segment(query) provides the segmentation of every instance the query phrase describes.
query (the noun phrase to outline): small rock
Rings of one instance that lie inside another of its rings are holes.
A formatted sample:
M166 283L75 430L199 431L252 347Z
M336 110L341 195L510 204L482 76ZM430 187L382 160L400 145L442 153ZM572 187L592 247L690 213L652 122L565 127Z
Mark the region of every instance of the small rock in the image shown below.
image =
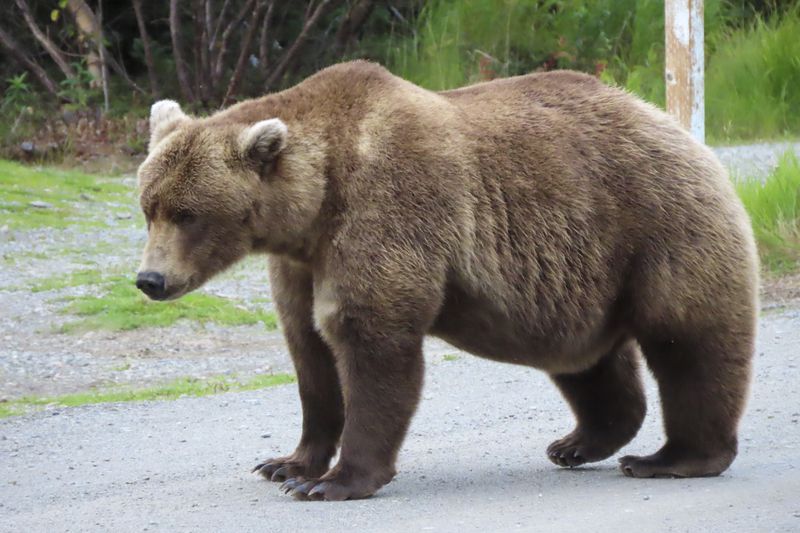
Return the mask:
M62 120L67 124L73 124L77 121L78 117L76 112L71 110L64 110L62 113Z
M131 217L133 216L129 213L117 213L115 216L116 218L120 220L125 220L133 218Z
M52 204L44 201L38 200L29 203L30 206L35 208L46 209L52 208L53 206Z
M261 438L270 438L271 436L271 434L267 433L261 435Z
M85 193L81 193L80 195L80 199L87 201L90 201L94 199L89 195Z
M20 149L27 154L31 154L34 152L35 148L34 142L26 141L20 144Z

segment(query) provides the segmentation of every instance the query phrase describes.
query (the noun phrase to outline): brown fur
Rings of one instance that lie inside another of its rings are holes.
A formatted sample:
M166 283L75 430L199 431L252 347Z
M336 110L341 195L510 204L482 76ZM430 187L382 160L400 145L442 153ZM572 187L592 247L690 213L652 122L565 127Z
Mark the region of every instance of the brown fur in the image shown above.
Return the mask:
M747 396L757 310L757 258L747 217L716 157L662 112L587 75L570 72L532 74L439 93L428 92L364 61L329 67L290 90L241 103L203 120L155 111L151 154L140 170L142 205L151 230L142 268L165 274L167 298L180 296L250 252L268 252L275 300L297 372L304 416L303 434L295 454L258 465L262 475L282 481L299 496L334 500L370 496L393 477L397 453L419 398L423 376L422 339L430 333L479 356L536 367L550 374L578 418L575 432L549 446L548 455L557 465L573 466L610 456L636 435L646 411L638 367L640 348L661 389L667 441L653 456L621 458L623 472L634 477L717 475L728 467L736 454L737 425ZM289 128L287 137L268 131L259 141L253 123L277 117ZM341 445L339 462L328 471L328 462Z

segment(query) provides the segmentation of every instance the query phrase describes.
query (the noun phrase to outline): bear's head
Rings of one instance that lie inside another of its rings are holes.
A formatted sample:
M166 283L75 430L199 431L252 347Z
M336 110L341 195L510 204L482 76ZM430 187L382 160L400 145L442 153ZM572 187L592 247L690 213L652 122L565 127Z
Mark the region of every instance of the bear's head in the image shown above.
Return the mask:
M197 288L210 278L251 252L289 252L301 243L321 204L324 185L318 148L307 150L304 142L290 143L288 127L280 119L274 118L247 124L235 121L193 118L184 113L176 102L165 100L153 105L150 118L151 135L148 156L138 170L140 204L146 218L148 237L136 282L137 287L153 299L164 300L177 298Z

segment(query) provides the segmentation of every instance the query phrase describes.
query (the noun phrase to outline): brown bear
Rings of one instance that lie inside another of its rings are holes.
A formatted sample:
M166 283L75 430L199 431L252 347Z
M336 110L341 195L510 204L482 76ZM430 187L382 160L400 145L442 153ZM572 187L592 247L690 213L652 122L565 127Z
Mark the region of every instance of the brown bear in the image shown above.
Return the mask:
M423 378L422 339L430 333L478 356L535 367L547 372L570 404L577 420L576 430L548 447L548 458L558 465L571 467L608 458L635 436L646 412L638 362L642 355L659 384L667 442L651 456L620 458L623 474L634 477L718 475L732 463L737 451L737 427L747 395L757 316L757 256L747 216L717 158L661 111L590 76L568 71L532 74L436 93L413 85L373 63L358 61L329 67L288 90L245 101L205 118L190 118L172 101L157 102L152 108L150 153L138 171L142 205L149 235L136 285L153 299L173 299L187 293L249 253L268 253L272 291L296 372L303 411L302 436L294 454L260 463L255 469L301 498L337 500L370 496L394 477L396 456L418 402ZM328 466L340 445L338 464Z

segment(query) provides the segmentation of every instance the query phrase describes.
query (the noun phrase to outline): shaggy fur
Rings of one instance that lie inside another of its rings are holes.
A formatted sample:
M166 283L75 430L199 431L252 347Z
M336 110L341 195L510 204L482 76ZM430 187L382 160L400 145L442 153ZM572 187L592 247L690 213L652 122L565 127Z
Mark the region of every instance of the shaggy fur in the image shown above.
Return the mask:
M748 219L719 161L664 113L589 76L572 72L542 73L494 81L442 93L428 92L368 62L351 62L328 68L289 90L246 101L204 119L189 118L172 104L154 105L150 155L140 169L141 202L150 230L141 270L163 275L167 285L155 298L177 298L252 251L268 253L274 297L298 377L304 420L301 440L294 454L261 463L256 469L301 497L334 500L367 497L393 478L396 457L419 398L423 379L422 340L429 333L481 357L536 367L548 373L568 401L578 421L574 431L548 448L550 460L565 467L608 458L635 436L646 412L638 366L641 353L658 381L664 412L666 444L651 456L621 458L622 472L632 477L717 475L731 464L737 451L737 426L747 396L757 311L757 258ZM328 467L339 445L339 463Z

